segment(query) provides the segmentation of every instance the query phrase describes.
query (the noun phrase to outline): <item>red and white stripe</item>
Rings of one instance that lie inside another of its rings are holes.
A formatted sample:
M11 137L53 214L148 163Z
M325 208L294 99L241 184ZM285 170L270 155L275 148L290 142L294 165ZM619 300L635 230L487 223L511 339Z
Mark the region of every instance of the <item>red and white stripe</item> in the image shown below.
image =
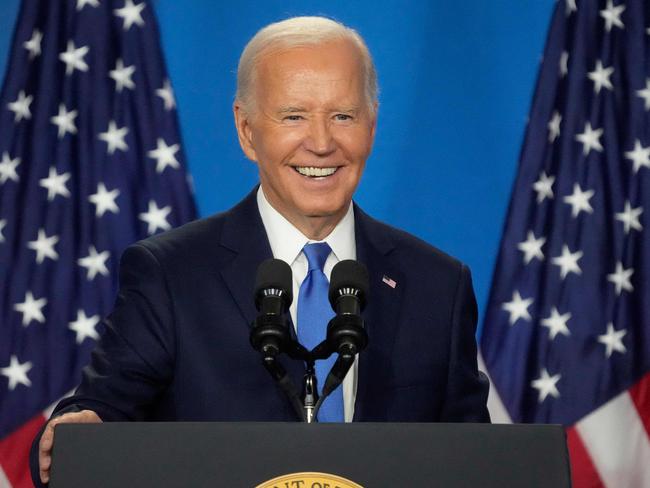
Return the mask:
M598 486L624 488L650 487L650 374L646 374L641 380L630 389L614 398L582 419L569 429L571 441L569 445L572 460L572 468L575 487L588 486ZM574 451L577 455L575 461Z
M637 488L650 487L650 372L634 386L595 410L572 426L566 429L571 465L573 488ZM503 405L496 390L492 384L488 405L493 423L513 423ZM479 355L479 366L482 371L486 371L485 365Z
M23 425L8 436L0 440L0 488L33 488L29 468L29 454L32 442L34 438L46 421L45 413L36 416Z

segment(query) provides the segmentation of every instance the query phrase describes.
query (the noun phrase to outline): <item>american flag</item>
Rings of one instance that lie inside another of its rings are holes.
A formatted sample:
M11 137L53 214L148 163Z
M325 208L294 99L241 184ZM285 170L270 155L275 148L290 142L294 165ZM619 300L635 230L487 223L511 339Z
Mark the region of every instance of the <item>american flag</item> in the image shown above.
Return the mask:
M574 487L650 487L650 210L650 4L645 0L562 0L555 7L498 258L481 341L481 351L504 415L492 412L498 418L518 422L559 423L566 426Z
M173 92L165 68L152 6L143 0L24 0L15 30L10 61L0 101L0 486L32 486L26 465L31 440L45 420L47 408L75 387L101 328L101 319L110 311L116 291L118 262L121 252L129 243L195 218L195 207L182 152Z

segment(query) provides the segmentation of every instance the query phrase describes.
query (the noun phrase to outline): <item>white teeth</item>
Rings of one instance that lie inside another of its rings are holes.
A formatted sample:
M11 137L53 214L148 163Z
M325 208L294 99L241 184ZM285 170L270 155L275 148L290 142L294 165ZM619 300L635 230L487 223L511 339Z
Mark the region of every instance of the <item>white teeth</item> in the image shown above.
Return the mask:
M316 177L324 177L329 176L335 173L338 168L336 167L321 168L315 167L295 167L296 170L301 174L305 176Z

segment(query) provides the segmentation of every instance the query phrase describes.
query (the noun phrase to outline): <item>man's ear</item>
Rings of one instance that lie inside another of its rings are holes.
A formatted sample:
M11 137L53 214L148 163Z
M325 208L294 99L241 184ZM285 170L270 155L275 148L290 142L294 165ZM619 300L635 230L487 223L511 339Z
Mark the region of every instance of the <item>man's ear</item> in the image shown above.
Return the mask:
M233 105L233 114L240 145L246 157L251 160L257 162L257 156L252 141L252 129L250 121L250 115L243 108L241 102L235 101Z

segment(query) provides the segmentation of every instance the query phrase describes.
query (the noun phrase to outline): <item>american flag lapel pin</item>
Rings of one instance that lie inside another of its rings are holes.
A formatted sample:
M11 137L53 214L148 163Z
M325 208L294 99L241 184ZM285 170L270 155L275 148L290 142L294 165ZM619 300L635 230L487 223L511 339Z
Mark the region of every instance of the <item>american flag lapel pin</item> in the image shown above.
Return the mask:
M383 275L382 280L383 283L394 289L396 288L397 282L389 277L385 275Z

